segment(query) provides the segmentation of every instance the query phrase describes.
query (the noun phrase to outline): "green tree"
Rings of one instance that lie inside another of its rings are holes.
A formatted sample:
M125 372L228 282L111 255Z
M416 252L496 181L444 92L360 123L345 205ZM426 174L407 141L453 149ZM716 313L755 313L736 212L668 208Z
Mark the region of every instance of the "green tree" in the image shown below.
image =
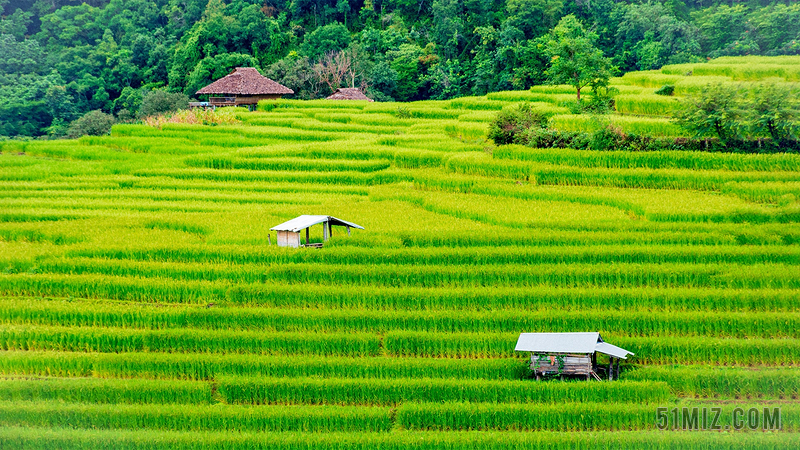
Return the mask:
M232 53L225 53L211 57L207 57L198 62L186 79L186 86L183 92L189 96L193 96L198 90L214 81L227 75L233 71L236 67L258 67L258 61L248 54Z
M507 0L506 7L510 24L524 32L527 38L535 38L540 36L547 32L555 23L560 16L564 6L564 0Z
M368 95L376 101L394 101L392 95L396 88L398 74L389 64L382 60L374 64L368 75Z
M797 127L797 123L800 118L800 106L797 99L798 93L785 84L778 84L773 82L759 85L752 92L746 106L749 117L749 121L751 128L756 135L766 135L772 138L774 142L778 143L793 136Z
M313 60L325 54L342 50L350 44L351 39L350 34L346 27L339 23L332 23L318 28L308 35L306 37L302 47L304 54Z
M32 21L33 13L24 11L18 8L13 14L0 19L0 34L10 34L20 41L24 40L28 29ZM0 13L2 13L2 9L0 7Z
M439 54L446 59L456 58L459 53L459 48L464 40L463 8L461 0L434 0L432 4L433 20L433 36L439 50Z
M142 101L142 91L128 86L123 89L119 97L114 102L114 111L120 116L134 116L137 114Z
M667 63L679 63L691 61L701 52L699 30L694 25L675 17L666 4L649 1L646 3L629 5L616 8L614 14L618 22L614 36L616 42L614 48L615 61L627 70L648 70L658 68Z
M392 96L399 101L406 101L414 99L417 95L421 86L421 72L422 70L420 60L424 55L424 51L416 45L410 44L403 44L395 51L391 51L387 52L387 57L391 59L390 66L397 75L395 90Z
M595 46L598 37L595 33L586 30L577 18L573 14L563 17L546 39L547 52L551 58L549 67L545 72L551 84L569 84L575 87L577 91L577 99L580 103L581 89L587 86L595 88L606 85L611 77L613 68L609 58L604 57L602 51Z
M717 136L723 144L727 144L730 140L739 136L743 114L741 109L737 90L729 85L717 84L708 85L697 93L686 97L682 106L675 115L677 123L698 138Z
M52 85L48 88L45 94L44 99L53 118L62 121L71 121L75 116L74 106L71 98L68 94L65 86Z

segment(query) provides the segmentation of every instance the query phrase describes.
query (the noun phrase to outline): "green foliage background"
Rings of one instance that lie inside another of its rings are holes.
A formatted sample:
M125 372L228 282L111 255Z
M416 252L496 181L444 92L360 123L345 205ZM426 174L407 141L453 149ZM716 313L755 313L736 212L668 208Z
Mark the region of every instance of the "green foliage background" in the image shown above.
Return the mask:
M138 115L136 98L158 88L193 96L198 88L224 75L237 66L253 66L296 91L297 98L318 98L329 94L331 88L319 79L319 60L328 52L346 51L354 60L349 82L365 88L376 100L444 99L503 90L524 89L544 82L549 63L544 36L565 16L572 14L597 36L597 46L622 71L657 69L665 64L687 63L725 55L790 55L800 53L800 5L789 1L714 2L706 0L633 1L527 0L229 0L130 0L54 1L0 0L0 84L5 90L0 102L0 136L31 136L64 134L65 124L94 109L122 116L123 121Z

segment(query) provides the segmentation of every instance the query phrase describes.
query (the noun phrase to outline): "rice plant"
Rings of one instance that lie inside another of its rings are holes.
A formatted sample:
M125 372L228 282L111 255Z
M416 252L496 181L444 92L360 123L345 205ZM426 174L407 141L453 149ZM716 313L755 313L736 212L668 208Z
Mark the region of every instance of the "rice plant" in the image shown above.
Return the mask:
M224 448L495 449L518 448L797 448L798 381L791 368L799 364L800 160L795 153L717 153L702 151L599 151L495 145L484 136L497 111L525 102L562 130L593 130L610 124L625 133L665 137L679 144L681 134L667 118L679 102L652 92L668 83L679 97L713 82L739 83L745 91L772 77L794 86L798 56L727 58L629 74L615 80L617 112L598 119L571 113L575 95L572 86L536 86L529 90L424 102L262 101L256 112L232 111L230 123L117 124L108 135L69 140L0 141L0 441L8 448ZM512 351L520 332L600 331L604 339L636 353L622 364L621 381L533 381L528 354ZM769 433L654 431L656 406L714 407L717 401L723 408L781 406L784 431ZM271 227L302 214L328 214L366 226L349 236L337 229L321 249L278 249Z

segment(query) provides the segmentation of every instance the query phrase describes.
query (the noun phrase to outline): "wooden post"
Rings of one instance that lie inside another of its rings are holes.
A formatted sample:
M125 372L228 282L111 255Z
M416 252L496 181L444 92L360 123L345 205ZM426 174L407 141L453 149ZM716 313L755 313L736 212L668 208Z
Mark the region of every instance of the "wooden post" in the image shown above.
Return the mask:
M619 377L619 358L616 359L615 370L615 376L618 381Z
M329 237L328 234L328 222L323 222L323 241L327 241Z
M608 373L608 377L609 381L612 381L613 379L613 357L609 357Z
M349 226L346 226L348 236L350 236L351 235L350 228Z
M309 227L305 229L306 233L306 244L307 246L310 242L310 227Z
M269 232L268 235L268 242L270 246L272 245L271 242L271 236Z

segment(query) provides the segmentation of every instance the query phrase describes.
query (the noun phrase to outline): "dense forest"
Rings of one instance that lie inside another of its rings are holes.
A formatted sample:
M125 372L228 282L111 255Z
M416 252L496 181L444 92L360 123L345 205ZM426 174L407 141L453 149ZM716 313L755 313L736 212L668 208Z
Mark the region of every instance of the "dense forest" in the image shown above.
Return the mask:
M266 75L295 90L297 98L319 98L344 85L362 86L375 100L443 99L500 90L520 90L544 82L549 60L543 38L564 16L572 14L599 37L596 44L620 72L658 68L665 64L691 62L724 55L775 55L800 54L800 5L792 1L740 0L674 0L635 2L613 0L229 0L92 0L82 3L75 0L0 0L0 82L4 94L0 99L0 136L62 136L68 124L89 111L100 110L126 121L143 116L142 105L153 93L192 96L199 88L239 66L256 66Z

